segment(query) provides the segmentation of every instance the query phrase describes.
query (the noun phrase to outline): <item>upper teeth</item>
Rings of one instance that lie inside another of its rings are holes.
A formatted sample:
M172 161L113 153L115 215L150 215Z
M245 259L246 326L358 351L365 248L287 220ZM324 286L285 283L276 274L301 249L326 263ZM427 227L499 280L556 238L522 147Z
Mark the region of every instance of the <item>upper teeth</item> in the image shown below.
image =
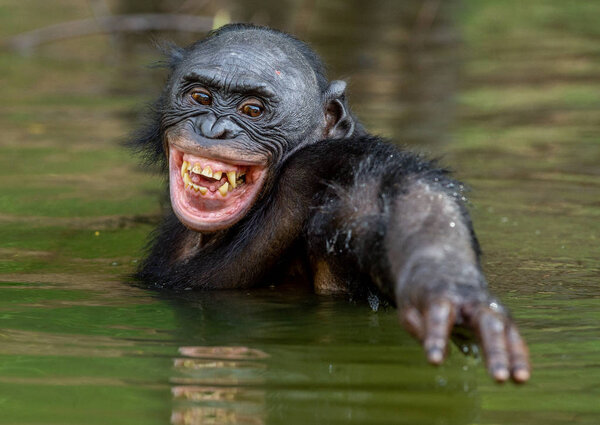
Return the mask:
M237 176L235 171L229 171L231 172L227 172L227 178L232 187L233 188L235 189L237 185L236 180L237 180Z
M226 196L228 192L236 188L240 184L244 182L240 180L245 174L245 172L233 171L213 171L211 167L207 165L203 169L200 164L197 163L193 165L187 161L183 161L181 168L181 175L186 189L190 188L204 195L208 192L208 188L194 184L189 176L189 172L211 178L217 181L221 180L223 173L225 173L227 177L227 181L218 188L219 193L224 197Z
M213 177L213 173L211 168L210 166L206 166L201 172L200 174L205 176L208 177L212 178Z

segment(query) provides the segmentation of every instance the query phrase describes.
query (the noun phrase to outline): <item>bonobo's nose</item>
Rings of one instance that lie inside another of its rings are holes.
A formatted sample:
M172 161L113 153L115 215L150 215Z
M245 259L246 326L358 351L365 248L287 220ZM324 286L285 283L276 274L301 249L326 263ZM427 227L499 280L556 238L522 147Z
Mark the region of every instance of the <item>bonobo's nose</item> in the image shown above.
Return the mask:
M197 131L204 137L212 139L231 139L236 137L240 132L240 127L236 124L228 117L216 117L214 114L210 113L197 117L196 124Z

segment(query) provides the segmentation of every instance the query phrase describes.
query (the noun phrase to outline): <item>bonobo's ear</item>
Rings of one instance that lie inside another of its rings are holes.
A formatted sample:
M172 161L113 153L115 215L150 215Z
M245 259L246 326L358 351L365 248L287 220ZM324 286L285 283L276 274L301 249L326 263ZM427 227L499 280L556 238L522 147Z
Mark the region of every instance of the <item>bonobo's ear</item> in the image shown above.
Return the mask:
M348 106L345 94L346 82L339 80L331 81L323 96L324 100L325 116L326 120L324 132L324 137L331 138L342 138L351 136L354 132L355 126L354 118L351 114Z
M155 67L168 67L172 71L182 62L185 56L185 49L178 46L171 41L163 40L155 40L154 43L155 46L164 57L166 59L157 63Z

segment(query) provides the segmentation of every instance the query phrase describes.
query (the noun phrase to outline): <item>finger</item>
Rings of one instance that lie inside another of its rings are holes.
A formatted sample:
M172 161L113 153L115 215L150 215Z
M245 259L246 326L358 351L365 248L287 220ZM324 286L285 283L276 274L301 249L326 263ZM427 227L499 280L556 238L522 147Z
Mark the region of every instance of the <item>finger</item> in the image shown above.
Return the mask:
M485 308L482 313L480 313L478 321L478 330L488 370L495 380L499 382L505 382L509 377L509 361L505 331L506 329L504 321L498 314Z
M511 323L508 325L507 334L508 347L510 359L510 369L512 378L515 382L520 383L526 382L530 378L531 370L529 359L529 351L527 346L518 331L515 325Z
M425 314L425 336L423 344L429 363L438 365L444 360L447 350L447 344L450 333L455 321L455 309L452 303L448 300L443 299L433 302L429 305Z
M414 337L420 341L423 341L424 329L423 320L420 313L416 308L412 307L407 307L400 312L400 319L405 329Z

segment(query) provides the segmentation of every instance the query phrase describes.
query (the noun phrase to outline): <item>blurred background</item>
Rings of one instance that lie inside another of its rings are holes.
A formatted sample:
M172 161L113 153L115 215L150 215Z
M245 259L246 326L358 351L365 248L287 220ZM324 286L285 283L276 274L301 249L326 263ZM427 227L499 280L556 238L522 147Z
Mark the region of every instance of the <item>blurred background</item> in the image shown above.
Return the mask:
M598 424L600 418L600 162L600 1L521 0L260 0L149 0L0 0L0 348L0 424L102 424L161 423L188 424L400 423L465 424ZM145 239L160 217L161 178L144 170L121 144L139 123L147 105L157 96L165 77L156 43L166 39L185 46L226 22L250 21L288 31L309 42L328 64L329 78L347 80L351 107L368 129L408 148L439 158L470 186L471 211L484 251L484 266L492 289L511 309L531 347L534 370L533 381L522 387L493 385L480 362L454 351L447 365L437 369L426 365L418 346L399 329L394 310L370 311L366 305L302 294L261 293L165 295L132 286L127 279L142 254Z

